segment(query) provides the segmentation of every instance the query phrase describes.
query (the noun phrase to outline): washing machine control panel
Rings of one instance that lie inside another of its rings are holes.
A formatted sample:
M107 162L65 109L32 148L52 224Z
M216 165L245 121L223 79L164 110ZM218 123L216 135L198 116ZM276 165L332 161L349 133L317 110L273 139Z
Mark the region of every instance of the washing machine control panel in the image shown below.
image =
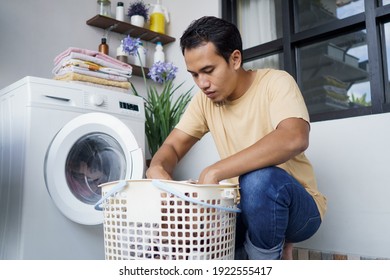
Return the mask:
M143 99L138 97L127 94L112 92L108 94L104 93L98 93L85 93L84 98L84 103L86 108L88 108L99 111L106 111L112 113L135 116L140 116L144 114L143 107Z
M97 106L102 106L104 103L104 97L100 95L91 95L89 99L90 99L91 104Z
M127 109L127 110L139 112L139 106L136 104L125 102L119 101L119 107L122 109Z

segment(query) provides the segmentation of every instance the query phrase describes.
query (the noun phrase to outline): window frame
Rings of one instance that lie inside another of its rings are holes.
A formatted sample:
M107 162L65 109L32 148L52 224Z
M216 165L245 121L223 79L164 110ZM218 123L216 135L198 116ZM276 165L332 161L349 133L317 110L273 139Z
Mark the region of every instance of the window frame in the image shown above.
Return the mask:
M262 58L277 53L283 53L283 60L284 70L290 73L296 80L299 86L301 86L301 78L299 70L298 48L312 44L320 41L331 39L340 35L356 31L366 29L367 36L368 59L370 62L370 68L369 72L371 97L371 106L359 108L354 108L338 111L334 111L312 114L310 116L312 122L353 117L374 114L390 112L390 83L387 78L389 65L386 64L386 50L385 41L384 24L390 22L390 4L384 6L376 4L378 1L368 0L364 0L364 12L342 19L327 23L302 31L296 32L294 16L295 14L297 1L282 0L282 37L278 39L243 50L243 56L244 62ZM222 1L222 18L237 24L237 0Z

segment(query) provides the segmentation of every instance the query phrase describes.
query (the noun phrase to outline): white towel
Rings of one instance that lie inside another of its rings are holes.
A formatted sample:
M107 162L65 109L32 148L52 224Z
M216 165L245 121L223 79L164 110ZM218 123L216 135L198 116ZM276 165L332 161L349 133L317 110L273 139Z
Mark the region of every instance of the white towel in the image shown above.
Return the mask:
M128 81L128 77L115 74L110 74L98 71L94 71L81 67L71 65L62 68L57 72L56 72L55 76L61 76L67 73L71 72L80 74L87 75L94 77L111 80L118 81L124 81L122 82Z
M79 60L91 62L100 66L102 67L100 68L105 68L106 71L111 71L111 74L115 69L118 74L126 75L130 78L132 73L132 68L127 68L121 67L110 62L103 60L99 58L80 53L75 53L71 52L68 56L66 56L60 61L56 64L52 72L55 74L63 67L69 64L69 61L71 61L71 59L77 59ZM107 69L107 68L111 68L112 69Z

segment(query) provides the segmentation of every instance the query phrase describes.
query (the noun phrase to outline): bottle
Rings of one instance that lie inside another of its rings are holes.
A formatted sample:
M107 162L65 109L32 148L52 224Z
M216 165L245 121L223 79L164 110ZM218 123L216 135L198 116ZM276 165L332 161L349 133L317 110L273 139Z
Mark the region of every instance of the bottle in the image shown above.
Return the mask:
M161 42L157 42L154 54L154 63L159 62L165 62L165 55L163 51L163 47Z
M97 4L98 14L105 16L111 17L111 2L108 0L97 0Z
M123 41L121 41L121 43L119 47L117 49L116 53L116 57L118 60L123 62L128 63L128 57L127 53L123 50Z
M123 2L117 2L116 13L116 20L120 21L124 21L124 6Z
M165 34L165 22L169 23L169 17L167 9L161 5L161 1L157 0L157 4L151 4L153 7L152 13L150 15L150 30L158 33Z
M106 38L103 37L101 40L101 43L98 48L98 51L104 54L108 55L109 51L109 47L107 43L106 42Z
M139 46L137 52L138 50L138 55L135 56L135 59L134 64L140 66L145 67L146 57L146 50L143 46L142 41Z

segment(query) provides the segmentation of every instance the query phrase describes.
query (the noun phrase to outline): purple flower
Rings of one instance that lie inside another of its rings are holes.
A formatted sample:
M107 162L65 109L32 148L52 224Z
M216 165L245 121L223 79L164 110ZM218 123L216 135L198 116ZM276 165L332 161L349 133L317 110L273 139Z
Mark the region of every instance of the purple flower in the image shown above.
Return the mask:
M139 1L135 1L134 3L130 3L130 4L127 15L130 17L134 15L138 15L144 17L145 21L146 20L148 19L149 9L147 5L141 0Z
M150 69L148 74L151 79L157 83L161 84L165 82L170 81L175 79L178 68L171 63L156 62L153 65Z
M140 45L141 45L141 41L140 38L132 38L128 35L127 37L123 39L123 51L124 51L130 55L137 56L137 52Z

